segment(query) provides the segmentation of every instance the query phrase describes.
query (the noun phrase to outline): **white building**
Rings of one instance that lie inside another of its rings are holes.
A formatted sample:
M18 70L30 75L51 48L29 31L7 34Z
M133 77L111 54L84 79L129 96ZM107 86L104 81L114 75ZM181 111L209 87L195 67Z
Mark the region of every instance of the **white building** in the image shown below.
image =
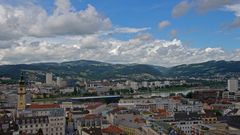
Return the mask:
M238 91L238 80L236 79L232 78L228 80L228 89L230 92L234 92Z
M57 79L56 83L58 87L62 87L63 86L62 83L63 79L61 77L57 77Z
M16 119L16 121L19 127L19 131L23 133L24 135L24 133L29 134L38 134L36 133L40 130L38 129L42 129L44 135L50 135L51 132L50 129L49 119L48 116L35 116L33 117L21 117Z
M51 85L53 84L53 78L52 73L46 73L46 84Z
M130 88L134 89L132 90L137 90L138 88L138 83L136 82L131 81L130 84Z
M25 113L24 116L27 117L42 117L47 116L48 118L48 120L45 127L46 127L46 132L47 130L49 134L47 135L64 135L65 133L65 122L66 124L65 117L65 113L64 108L60 108L60 105L56 104L31 104L28 109L28 113ZM28 124L29 127L31 127L31 124ZM48 130L47 128L46 126L48 126ZM39 124L38 126L40 126Z
M143 81L142 83L142 87L146 87L147 89L148 85L148 82L147 81Z
M198 125L198 124L202 124L204 122L201 119L201 115L196 112L194 113L178 112L179 113L175 113L174 117L175 121L173 122L176 127L182 131L187 135L192 135L192 127Z
M155 87L161 87L162 85L160 81L155 81Z

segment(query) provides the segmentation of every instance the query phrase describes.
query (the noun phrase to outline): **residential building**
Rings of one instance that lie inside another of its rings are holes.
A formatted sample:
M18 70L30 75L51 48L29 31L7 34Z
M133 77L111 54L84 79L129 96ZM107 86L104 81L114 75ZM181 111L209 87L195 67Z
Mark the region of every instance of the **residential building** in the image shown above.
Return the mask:
M23 133L30 134L36 134L40 129L42 130L44 135L51 135L51 133L50 129L51 125L50 125L48 116L34 116L32 117L20 117L16 119L16 123L17 123L19 127L19 131ZM59 135L61 135L60 133Z
M48 85L52 85L53 83L53 77L52 73L46 73L46 84Z
M228 89L230 92L234 92L238 91L238 79L237 79L232 78L228 80Z

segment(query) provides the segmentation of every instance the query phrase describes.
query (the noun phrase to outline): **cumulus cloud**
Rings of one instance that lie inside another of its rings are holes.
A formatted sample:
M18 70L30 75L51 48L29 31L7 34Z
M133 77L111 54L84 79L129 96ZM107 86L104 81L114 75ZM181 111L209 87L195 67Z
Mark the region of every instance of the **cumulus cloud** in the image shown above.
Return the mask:
M161 29L162 29L172 24L168 21L166 20L164 21L159 22L158 26L160 30Z
M55 0L55 8L53 14L49 15L43 8L33 4L29 5L25 5L13 6L5 4L0 5L0 30L1 28L0 36L0 40L6 40L17 39L24 36L47 37L51 36L66 35L76 35L93 34L99 31L104 30L111 28L111 22L109 18L105 17L97 12L95 8L89 4L85 10L75 11L71 4L69 0Z
M236 18L232 23L228 25L228 28L239 28L240 26L240 4L235 4L233 5L229 5L225 6L226 10L233 12L235 14Z
M58 62L70 60L77 60L82 59L97 60L115 63L139 63L152 64L166 66L171 66L185 63L186 64L206 61L211 60L240 60L240 48L232 52L228 52L221 48L194 48L184 45L180 40L176 39L177 35L177 30L173 29L169 32L174 40L163 40L154 38L152 35L147 33L150 28L146 27L141 28L121 27L112 27L110 19L98 13L96 9L92 5L88 5L86 9L77 11L72 6L69 0L56 0L54 9L52 14L47 13L45 9L34 4L13 6L5 4L0 4L0 64L14 64L23 63L46 62ZM184 7L180 14L174 13L174 16L179 16L185 13L192 6L187 1L183 1L178 8ZM133 38L123 40L112 37L111 35L116 33L125 34L134 34ZM163 28L169 26L171 22L165 21L159 23L159 27ZM238 15L237 9L233 7L228 7L228 10Z
M229 5L225 6L227 10L234 12L235 16L240 17L240 2L239 4Z
M151 37L151 35L147 34L141 34L131 39L127 40L118 40L120 39L102 37L101 35L97 34L93 34L91 35L83 35L72 38L63 37L62 41L54 40L49 40L37 39L21 40L14 42L11 46L0 49L0 64L32 63L35 62L58 62L70 60L77 60L82 59L97 60L114 63L139 63L152 64L164 66L171 66L186 63L186 64L193 63L201 62L211 60L240 60L240 49L232 52L228 52L221 48L192 48L185 45L179 40L175 39L171 40L162 40Z

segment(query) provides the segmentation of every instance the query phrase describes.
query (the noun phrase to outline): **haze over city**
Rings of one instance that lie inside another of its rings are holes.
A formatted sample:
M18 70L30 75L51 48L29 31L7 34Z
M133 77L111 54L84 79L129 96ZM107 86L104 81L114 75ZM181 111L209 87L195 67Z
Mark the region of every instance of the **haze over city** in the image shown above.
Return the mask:
M114 1L78 0L0 0L0 64L14 64L27 63L50 62L58 62L83 59L88 60L94 60L113 63L134 63L158 65L167 67L182 64L187 64L203 62L211 60L232 60L236 61L240 60L239 33L240 35L240 2L237 0L186 0L182 1L178 0L171 1L157 0L146 0L148 1L130 0Z

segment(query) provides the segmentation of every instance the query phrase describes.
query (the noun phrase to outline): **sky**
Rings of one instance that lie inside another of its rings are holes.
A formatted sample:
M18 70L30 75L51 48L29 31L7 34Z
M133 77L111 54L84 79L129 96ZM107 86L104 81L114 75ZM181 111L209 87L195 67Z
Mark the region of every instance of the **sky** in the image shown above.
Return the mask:
M240 0L136 0L54 0L0 0L0 64L12 64L46 62L59 62L85 59L86 60L94 60L112 63L135 63L159 65L168 67L183 64L198 63L213 60L228 60L240 61Z

